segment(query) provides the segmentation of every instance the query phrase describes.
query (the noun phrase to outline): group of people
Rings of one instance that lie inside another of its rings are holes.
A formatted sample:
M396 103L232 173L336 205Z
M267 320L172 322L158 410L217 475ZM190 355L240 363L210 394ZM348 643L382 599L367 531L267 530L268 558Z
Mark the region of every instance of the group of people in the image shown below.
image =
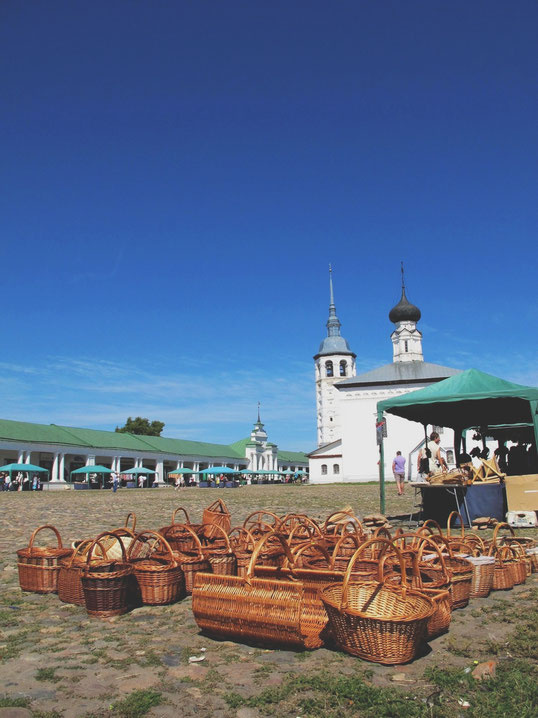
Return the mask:
M8 472L0 474L0 491L19 491L28 490L37 491L41 490L41 482L38 475L34 474L31 478L28 472L18 472L14 479L12 478Z
M418 477L417 481L425 482L428 475L441 471L446 472L448 468L446 461L442 453L440 443L441 442L439 434L434 431L430 434L428 444L419 451L417 459L417 471ZM404 495L406 459L402 455L401 451L397 451L392 463L392 470L396 482L397 492L399 496Z

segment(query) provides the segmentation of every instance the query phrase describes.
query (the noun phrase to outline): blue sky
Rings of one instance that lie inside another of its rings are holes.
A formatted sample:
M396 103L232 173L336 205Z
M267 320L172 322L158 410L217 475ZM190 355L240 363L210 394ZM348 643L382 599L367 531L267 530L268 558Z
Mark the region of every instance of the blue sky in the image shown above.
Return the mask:
M337 312L362 372L392 360L388 311L399 300L400 260L405 261L408 298L422 309L425 360L462 368L476 367L514 381L537 385L537 151L538 7L534 1L316 1L96 0L92 2L5 0L0 4L1 130L2 145L0 209L2 290L1 417L11 419L111 429L135 414L166 422L164 435L227 443L249 434L259 400L270 438L283 448L309 450L315 446L315 402L312 358L327 330L329 261L333 266Z

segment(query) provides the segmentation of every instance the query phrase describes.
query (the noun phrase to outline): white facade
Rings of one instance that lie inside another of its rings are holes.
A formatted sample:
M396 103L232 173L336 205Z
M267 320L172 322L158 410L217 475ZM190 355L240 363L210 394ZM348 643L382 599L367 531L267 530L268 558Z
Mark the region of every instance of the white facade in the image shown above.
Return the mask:
M402 300L390 311L389 318L396 325L391 335L394 362L357 377L355 370L355 356L340 335L340 326L335 313L331 282L331 301L328 328L332 327L337 342L344 342L347 350L343 355L329 353L334 340L330 337L322 342L319 354L315 356L317 421L318 425L318 448L309 454L311 483L378 481L380 453L376 437L377 402L423 388L454 374L457 370L424 362L422 347L422 335L416 325L420 318L420 310L408 302L402 282ZM392 462L398 450L406 459L406 476L410 479L417 477L417 454L424 441L424 429L421 425L389 414L386 418L387 437L384 441L384 458L385 478L392 480ZM441 435L441 443L450 464L454 459L454 436L452 431L436 427ZM348 377L338 376L339 361L347 357L353 372ZM326 361L332 361L334 377L323 376Z

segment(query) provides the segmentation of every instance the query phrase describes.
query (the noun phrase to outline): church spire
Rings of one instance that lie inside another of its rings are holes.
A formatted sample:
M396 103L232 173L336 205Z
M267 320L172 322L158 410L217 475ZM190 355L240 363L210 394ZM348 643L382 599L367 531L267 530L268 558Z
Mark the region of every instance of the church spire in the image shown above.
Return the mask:
M329 275L330 293L329 316L326 326L328 330L328 336L340 336L340 332L341 324L336 314L336 309L334 301L334 297L332 275L332 267L329 263Z

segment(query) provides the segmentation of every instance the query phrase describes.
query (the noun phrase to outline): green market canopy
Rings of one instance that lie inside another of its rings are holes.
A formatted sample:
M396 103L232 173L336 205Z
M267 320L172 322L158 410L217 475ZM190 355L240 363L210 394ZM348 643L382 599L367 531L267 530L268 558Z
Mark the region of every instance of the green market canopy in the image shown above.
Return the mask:
M14 471L29 472L48 472L48 469L31 464L23 463L13 463L0 467L0 471L10 473Z
M82 467L71 472L71 474L88 474L93 473L97 474L108 473L112 473L112 470L108 468L101 465L89 465Z
M459 440L464 429L472 427L479 427L486 431L488 426L499 426L529 424L533 429L535 442L538 447L538 388L530 387L513 383L474 369L469 369L430 386L393 398L386 399L377 403L378 421L381 421L384 412L426 425L430 424L454 429L456 436L455 447L459 447ZM380 489L382 512L384 511L384 476L383 443L380 445Z
M153 474L157 473L153 470L148 468L140 467L135 467L126 471L122 471L119 473L124 474L140 475L142 474L144 475L149 474Z
M377 406L378 414L385 412L425 424L456 428L531 423L537 428L538 388L524 386L503 380L475 369L470 369L425 388L379 402Z

